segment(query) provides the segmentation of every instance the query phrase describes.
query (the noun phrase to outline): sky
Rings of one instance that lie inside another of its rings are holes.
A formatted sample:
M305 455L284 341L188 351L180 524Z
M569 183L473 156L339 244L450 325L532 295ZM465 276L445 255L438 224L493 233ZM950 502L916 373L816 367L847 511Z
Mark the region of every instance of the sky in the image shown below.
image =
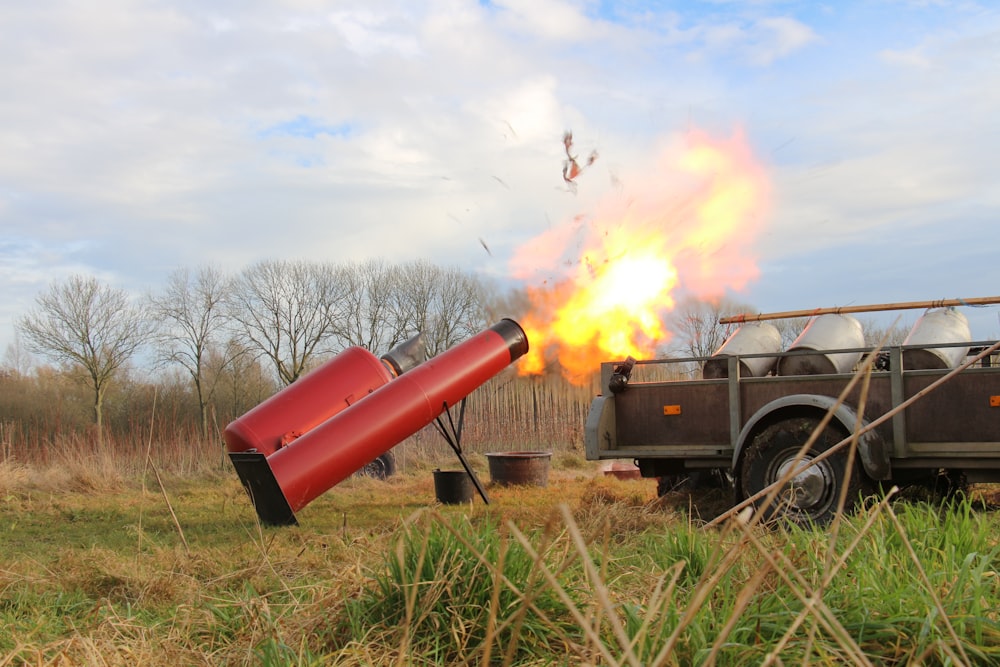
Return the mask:
M516 249L564 221L587 216L647 176L659 150L696 130L719 138L741 133L771 182L766 218L746 249L760 274L733 298L767 311L1000 295L997 222L1000 217L1000 11L992 1L911 0L814 2L467 0L320 2L309 0L78 2L47 0L0 5L0 253L0 352L14 340L15 322L50 284L74 274L92 275L138 296L163 286L171 270L211 265L235 273L262 259L429 261L506 281ZM572 185L562 179L565 131L572 131L577 153L600 156ZM976 340L1000 335L1000 306L965 309Z

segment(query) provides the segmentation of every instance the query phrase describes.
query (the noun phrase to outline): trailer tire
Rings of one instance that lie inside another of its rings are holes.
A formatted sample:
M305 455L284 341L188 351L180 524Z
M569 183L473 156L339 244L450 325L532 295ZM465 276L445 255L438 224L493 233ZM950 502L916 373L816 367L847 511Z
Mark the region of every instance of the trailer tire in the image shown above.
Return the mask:
M825 525L833 519L836 513L840 490L845 482L848 484L844 511L853 509L865 489L867 479L858 456L854 461L853 469L847 474L848 451L846 447L801 473L779 493L774 502L764 510L764 520L783 518L801 525ZM779 479L788 470L799 451L819 424L820 420L812 417L796 417L777 422L766 428L752 440L742 456L737 479L738 486L743 498L751 497ZM816 439L803 461L814 459L847 436L841 429L828 424ZM755 504L759 508L765 499L761 498Z
M356 473L360 475L382 480L386 479L396 473L396 464L394 456L391 451L386 452L367 464Z

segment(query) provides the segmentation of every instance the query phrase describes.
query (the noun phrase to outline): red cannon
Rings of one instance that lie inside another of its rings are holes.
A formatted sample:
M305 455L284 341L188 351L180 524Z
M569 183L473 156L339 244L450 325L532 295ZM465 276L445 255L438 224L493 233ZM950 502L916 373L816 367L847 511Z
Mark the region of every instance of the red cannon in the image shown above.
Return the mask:
M357 352L346 351L329 362L333 369L324 371L303 390L294 383L229 425L224 433L230 458L263 524L288 525L297 523L295 513L324 492L433 421L528 351L528 339L520 325L506 318L490 328L413 368L406 368L398 377L372 369L371 360ZM310 403L308 408L296 403L297 399ZM347 360L337 361L349 353Z
M223 433L228 452L254 452L269 456L385 384L397 376L419 365L426 357L422 336L418 334L379 358L363 347L350 347L297 381L287 386L228 425Z

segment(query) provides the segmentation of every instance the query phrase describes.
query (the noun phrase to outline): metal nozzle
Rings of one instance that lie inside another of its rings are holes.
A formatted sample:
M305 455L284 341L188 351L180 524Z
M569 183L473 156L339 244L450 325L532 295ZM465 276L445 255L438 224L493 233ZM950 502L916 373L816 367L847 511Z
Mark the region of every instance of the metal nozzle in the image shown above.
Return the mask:
M381 360L389 366L394 375L398 376L426 361L427 354L422 332L414 336L400 344L382 356Z

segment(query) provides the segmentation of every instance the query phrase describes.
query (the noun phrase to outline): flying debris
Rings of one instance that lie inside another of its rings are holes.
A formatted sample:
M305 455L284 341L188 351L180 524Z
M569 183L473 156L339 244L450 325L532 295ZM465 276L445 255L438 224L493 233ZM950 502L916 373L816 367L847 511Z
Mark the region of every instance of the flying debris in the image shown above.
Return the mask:
M573 140L573 135L571 131L565 131L563 141L567 159L564 162L562 173L564 181L569 184L575 190L575 179L596 161L598 154L596 150L592 151L588 157L583 167L581 167L576 156L572 154Z
M516 132L510 122L505 120L504 123L509 130L514 139L518 138L518 136ZM504 134L504 138L506 139L508 135Z

